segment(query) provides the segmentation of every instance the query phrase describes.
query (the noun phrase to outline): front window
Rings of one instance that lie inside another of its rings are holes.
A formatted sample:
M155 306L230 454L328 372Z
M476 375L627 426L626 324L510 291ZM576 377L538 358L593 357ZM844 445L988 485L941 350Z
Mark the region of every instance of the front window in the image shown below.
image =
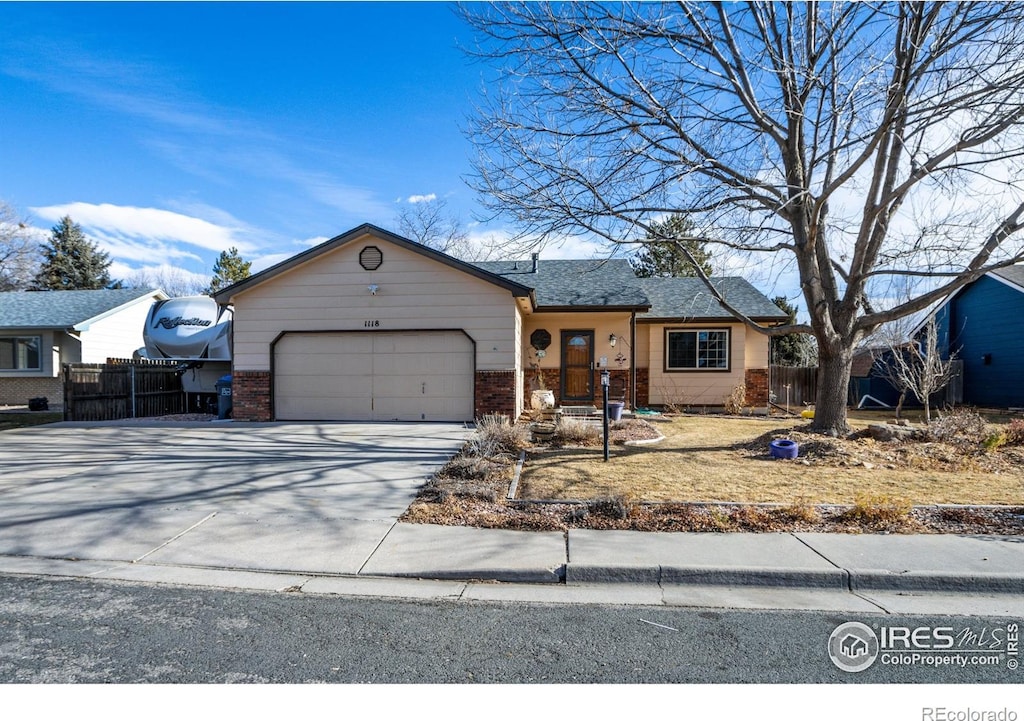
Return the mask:
M666 330L666 370L729 370L729 330Z
M41 370L41 338L37 336L29 336L25 337L0 337L0 370Z

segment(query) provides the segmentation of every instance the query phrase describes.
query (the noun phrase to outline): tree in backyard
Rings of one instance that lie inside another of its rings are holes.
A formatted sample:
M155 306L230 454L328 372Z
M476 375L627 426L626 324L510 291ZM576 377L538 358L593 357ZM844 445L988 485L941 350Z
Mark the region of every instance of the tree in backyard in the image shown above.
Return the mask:
M107 288L114 284L109 273L111 262L108 254L100 250L97 244L87 238L79 225L68 216L64 216L51 230L51 237L42 249L42 263L35 277L34 290L91 290Z
M160 289L166 292L171 297L193 296L205 293L208 287L204 276L198 275L177 267L165 266L141 268L133 271L126 276L123 281L127 287L140 288Z
M461 11L477 32L477 53L493 66L479 111L468 130L478 150L472 182L488 209L514 222L520 238L597 237L618 245L655 232L655 221L677 211L692 220L699 238L762 269L795 269L809 320L764 330L753 324L709 283L708 291L751 328L774 337L799 332L814 334L820 366L813 429L834 434L848 432L846 401L851 362L858 343L880 325L921 310L988 272L1024 259L1019 233L1024 215L1024 4L959 2L741 3L680 2L671 4L539 3L467 4Z
M12 206L0 200L0 291L25 290L31 288L33 279L38 271L40 252L39 243L32 237L28 222L21 217Z
M806 333L793 333L785 335L777 336L770 338L770 362L774 365L800 367L806 367L815 365L817 361L817 356L814 337ZM788 314L788 325L797 325L798 308L790 302L785 296L776 296L771 300L775 305Z
M397 221L399 234L411 240L454 257L471 262L486 259L491 249L473 244L460 219L449 211L446 200L429 195L411 198L399 211Z
M913 338L908 339L896 330L892 331L881 351L875 353L875 366L879 372L900 394L895 413L898 420L908 393L924 405L925 423L930 423L930 408L932 396L947 386L955 378L958 371L955 351L944 359L939 351L938 332L934 315L931 315Z
M243 260L236 247L232 247L227 250L221 252L213 267L213 276L205 292L211 295L234 283L248 278L251 274L251 262Z
M693 237L697 231L686 216L678 215L671 215L663 221L652 223L653 232L647 232L646 241L630 260L635 273L640 277L689 277L698 276L694 261L706 276L713 274L710 262L711 253L707 248L707 242Z

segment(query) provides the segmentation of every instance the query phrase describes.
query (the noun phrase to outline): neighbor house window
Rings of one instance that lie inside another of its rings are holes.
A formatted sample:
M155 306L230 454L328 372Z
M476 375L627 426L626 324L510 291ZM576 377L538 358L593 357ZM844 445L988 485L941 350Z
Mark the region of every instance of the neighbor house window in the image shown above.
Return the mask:
M27 336L23 337L0 337L0 370L41 370L41 355L40 350L42 345L40 336Z
M729 370L729 330L666 330L666 370Z

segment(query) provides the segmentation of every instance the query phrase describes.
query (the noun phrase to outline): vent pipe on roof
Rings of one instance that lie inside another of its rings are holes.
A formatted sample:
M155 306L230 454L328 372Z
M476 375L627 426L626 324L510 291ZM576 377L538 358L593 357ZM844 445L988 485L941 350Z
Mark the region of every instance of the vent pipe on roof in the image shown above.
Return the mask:
M537 273L538 271L539 256L539 252L531 252L532 266L532 273Z

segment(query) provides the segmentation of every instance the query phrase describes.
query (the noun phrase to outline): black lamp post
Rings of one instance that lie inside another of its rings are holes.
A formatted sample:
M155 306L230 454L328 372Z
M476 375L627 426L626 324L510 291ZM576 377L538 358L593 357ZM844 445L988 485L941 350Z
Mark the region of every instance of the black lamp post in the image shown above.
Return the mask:
M609 370L605 369L601 373L601 380L603 404L603 458L606 463L609 459L609 412L608 403L609 397L610 375Z

